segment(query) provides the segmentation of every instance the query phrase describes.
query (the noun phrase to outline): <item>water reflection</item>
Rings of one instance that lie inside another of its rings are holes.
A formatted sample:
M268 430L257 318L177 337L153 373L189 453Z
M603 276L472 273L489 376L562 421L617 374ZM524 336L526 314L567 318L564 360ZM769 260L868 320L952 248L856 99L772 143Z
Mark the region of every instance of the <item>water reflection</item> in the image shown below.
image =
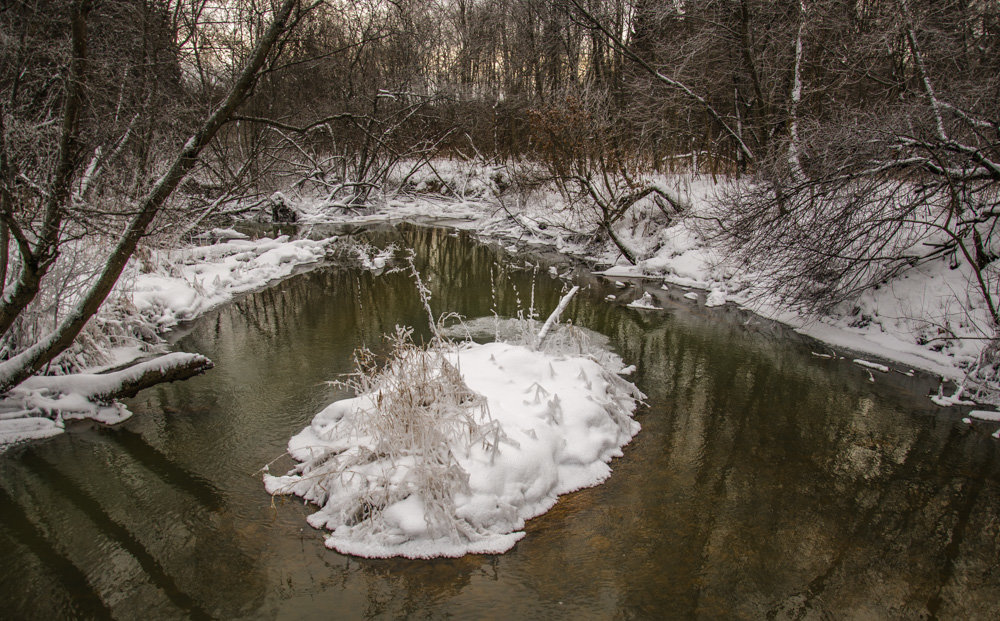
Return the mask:
M640 416L643 428L604 485L567 496L549 513L529 523L527 536L509 554L426 561L351 559L329 551L304 519L311 509L283 498L273 505L253 473L283 452L285 441L340 392L324 382L350 370L352 349L363 343L376 349L396 324L411 325L426 338L426 321L409 276L330 269L301 275L267 291L243 298L192 326L178 346L212 356L218 366L206 376L146 391L130 403L137 417L114 430L76 428L69 434L0 457L0 590L13 618L81 617L354 618L442 617L481 618L688 618L920 617L994 618L999 615L1000 479L995 441L925 399L929 381L895 374L875 377L845 361L816 359L809 342L734 309L706 309L682 299L683 290L656 291L665 310L651 314L621 305L641 292L592 277L568 309L573 322L607 334L625 359L640 366L635 378L650 399ZM533 302L543 315L553 308L565 285L539 270L448 231L400 227L358 233L375 244L395 242L415 247L435 312L456 311L468 317L526 312ZM603 300L612 291L622 302Z

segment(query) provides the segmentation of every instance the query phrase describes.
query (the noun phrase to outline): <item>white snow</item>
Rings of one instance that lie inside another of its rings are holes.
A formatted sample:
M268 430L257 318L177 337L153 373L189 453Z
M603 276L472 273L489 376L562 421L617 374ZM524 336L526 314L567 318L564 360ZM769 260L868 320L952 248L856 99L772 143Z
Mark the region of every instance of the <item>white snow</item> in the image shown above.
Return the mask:
M931 401L942 407L951 407L961 405L970 406L975 405L975 402L969 400L963 399L959 396L952 395L948 396L938 394L930 397Z
M469 437L468 432L451 438L446 454L455 456L460 472L438 483L452 487L446 502L435 501L434 508L418 483L423 475L419 454L389 460L376 450L380 439L363 431L382 392L335 402L315 416L311 424L289 441L289 454L303 464L287 476L265 476L265 487L273 494L296 494L320 506L307 520L313 527L330 529L325 545L342 553L370 557L404 556L414 558L505 552L524 536L524 521L551 509L559 495L603 482L611 474L609 463L641 428L631 416L643 394L615 373L626 370L620 360L606 357L604 365L587 356L546 354L520 345L499 342L482 345L467 344L448 353L449 359L459 370L468 388L485 397L489 420L477 421L489 432L483 437ZM381 511L357 502L361 496L388 499ZM346 474L329 465L362 462ZM443 505L448 527L443 527L439 517Z
M683 297L688 300L697 301L698 298L698 294L694 292L687 292L689 293L685 293Z
M61 421L37 416L40 412L22 411L16 411L9 413L17 417L11 418L0 418L0 452L15 443L31 440L41 439L57 435L63 432L64 426Z
M649 292L644 292L643 296L626 305L631 308L646 310L662 310L655 302L655 300Z
M705 304L706 307L716 307L725 305L727 300L726 292L721 289L712 289L707 296Z
M136 273L131 284L133 305L160 330L197 316L212 308L228 301L238 294L262 288L270 282L289 276L301 266L322 261L336 237L316 241L307 239L291 240L286 236L254 240L236 239L217 244L156 252L150 262L159 267L154 272Z
M854 359L853 362L858 365L866 368L879 371L883 373L888 373L890 369L888 366L878 363L871 362L863 359Z
M992 422L1000 422L1000 412L993 411L973 410L968 413L969 417Z

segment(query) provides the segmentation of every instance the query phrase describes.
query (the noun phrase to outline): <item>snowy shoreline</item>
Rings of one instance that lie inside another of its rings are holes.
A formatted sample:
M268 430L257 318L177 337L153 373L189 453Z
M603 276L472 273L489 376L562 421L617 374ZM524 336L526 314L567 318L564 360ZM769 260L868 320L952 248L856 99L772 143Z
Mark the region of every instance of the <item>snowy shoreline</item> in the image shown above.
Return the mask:
M953 298L960 295L971 298L970 292L954 292L948 276L956 270L943 258L913 267L899 278L861 296L851 308L844 305L833 314L816 317L782 309L776 300L765 299L754 289L753 274L741 273L723 260L699 230L697 215L710 196L724 185L703 177L664 178L661 183L684 195L694 214L657 230L649 217L652 210L639 205L617 233L644 256L635 266L625 262L617 248L608 241L601 248L580 240L572 232L577 224L558 207L562 199L552 191L541 196L537 204L514 209L483 189L470 198L411 194L384 201L362 216L330 213L308 198L290 201L304 222L310 224L365 224L406 221L470 231L485 243L498 243L513 254L524 244L602 266L592 272L612 278L637 278L706 292L705 307L715 307L730 302L767 320L775 321L842 352L848 359L863 356L887 363L904 375L919 371L939 377L942 382L960 383L966 375L965 367L975 362L982 347L985 305L971 302L972 311L960 309ZM960 403L944 398L943 404ZM456 168L452 174L467 174Z
M71 420L94 420L106 424L116 424L128 419L132 415L123 404L107 396L115 393L144 372L155 371L166 377L183 366L196 362L202 371L211 368L211 362L197 354L171 353L158 341L181 323L191 321L243 294L268 288L291 276L323 264L338 238L334 236L319 240L263 237L255 240L230 229L217 229L206 235L209 244L152 252L141 261L133 261L114 292L130 306L130 320L146 334L145 338L119 343L100 353L104 363L71 374L30 378L0 401L0 452L17 443L50 437L65 432L65 422ZM386 261L372 249L349 244L361 267L376 269ZM124 366L151 355L157 357L120 371L108 372L114 368Z
M465 179L451 185L464 188L467 195L447 197L436 194L402 193L376 203L366 215L343 214L310 197L282 198L298 214L299 226L393 223L403 221L470 231L484 243L497 243L515 255L525 245L601 266L592 273L612 278L639 278L655 286L705 290L704 306L715 307L729 302L843 352L848 359L866 357L887 363L905 376L917 369L958 385L982 349L983 304L977 304L970 292L955 291L951 285L956 268L943 258L913 267L895 280L862 295L853 306L819 318L781 309L774 300L762 299L754 287L753 276L728 266L699 230L698 214L721 185L699 176L662 178L658 183L665 190L681 196L691 211L663 226L651 205L637 204L619 226L618 235L641 257L635 266L627 263L613 243L596 244L579 232L587 227L551 188L511 206L482 170L437 164L439 173ZM251 240L233 229L216 229L204 234L205 245L151 252L147 258L132 261L115 292L139 319L140 329L160 335L243 294L268 287L312 265L321 265L336 237L317 240L280 237ZM163 350L133 337L104 350L104 363L86 370L93 372ZM12 422L30 414L18 405L0 417L0 447L43 431ZM386 262L369 248L357 252L361 265L374 270ZM646 312L658 312L651 300L644 297L630 303ZM971 403L939 394L933 401L942 406ZM61 431L62 414L46 413ZM697 293L685 295L699 304ZM964 295L964 305L955 301Z

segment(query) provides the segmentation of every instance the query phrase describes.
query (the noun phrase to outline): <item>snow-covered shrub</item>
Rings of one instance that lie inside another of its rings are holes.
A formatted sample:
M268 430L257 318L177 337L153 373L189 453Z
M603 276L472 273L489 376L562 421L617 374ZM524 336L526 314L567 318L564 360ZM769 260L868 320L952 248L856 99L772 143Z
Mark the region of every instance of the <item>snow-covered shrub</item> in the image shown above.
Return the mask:
M537 348L512 343L458 344L439 337L423 348L412 344L409 330L396 329L389 358L381 366L367 349L358 353L358 371L347 384L358 396L332 403L289 442L289 454L300 463L285 476L264 475L265 488L272 494L294 494L320 506L307 520L313 527L331 530L325 544L343 553L372 557L430 557L505 552L521 538L524 521L547 511L561 494L600 483L611 474L608 464L640 429L631 416L644 395L617 374L628 372L620 358L606 351L599 357L569 353L590 348L582 332L558 328ZM506 324L521 333L524 319Z
M81 239L64 243L67 250L59 255L37 295L0 339L0 360L7 360L23 352L55 329L73 309L88 289L106 254L109 239ZM54 358L45 368L46 374L65 374L106 364L112 361L111 349L126 347L148 351L161 341L158 335L137 313L128 296L122 293L129 279L125 277L121 286L110 295L101 309L82 330L70 347Z
M401 192L417 194L449 196L465 199L480 199L501 194L509 187L511 182L508 171L503 166L474 159L470 160L458 159L437 159L432 162L423 160L406 164L400 167L392 181Z
M356 352L356 373L343 384L360 396L335 403L316 416L311 426L290 443L290 455L302 461L287 477L267 478L267 488L270 493L294 493L324 508L309 520L314 527L347 528L356 536L375 538L392 529L389 523L399 516L386 516L386 509L412 498L409 504L418 503L424 524L415 526L433 538L477 539L477 534L469 524L455 519L455 495L469 492L469 474L460 466L459 457L467 458L476 447L493 456L504 437L497 422L491 419L485 397L470 390L448 355L457 346L438 340L423 347L413 344L410 329L399 328L390 339L391 353L383 367L368 348Z

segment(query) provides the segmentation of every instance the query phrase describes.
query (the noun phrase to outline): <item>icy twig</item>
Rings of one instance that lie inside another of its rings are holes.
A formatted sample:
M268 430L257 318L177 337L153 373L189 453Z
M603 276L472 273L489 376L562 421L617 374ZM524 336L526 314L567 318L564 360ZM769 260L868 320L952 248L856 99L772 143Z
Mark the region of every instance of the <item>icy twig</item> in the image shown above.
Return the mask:
M568 305L573 296L578 292L580 286L573 286L561 299L555 310L552 312L541 329L538 334L538 345L540 345L549 332L553 325L557 323L561 314Z

